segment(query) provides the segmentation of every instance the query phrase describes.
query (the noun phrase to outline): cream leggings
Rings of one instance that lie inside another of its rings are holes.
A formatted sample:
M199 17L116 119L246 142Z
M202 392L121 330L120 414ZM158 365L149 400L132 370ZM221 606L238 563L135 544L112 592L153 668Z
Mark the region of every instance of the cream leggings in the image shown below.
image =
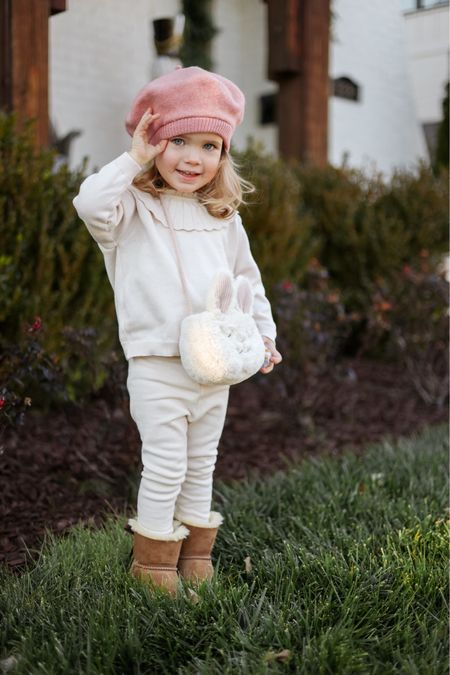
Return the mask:
M173 533L173 518L195 525L208 524L210 515L213 477L219 440L223 429L229 394L229 385L206 386L198 384L191 379L184 370L179 357L150 356L130 358L127 384L130 398L130 412L138 428L142 442L142 470L137 503L137 523L151 534L163 536Z

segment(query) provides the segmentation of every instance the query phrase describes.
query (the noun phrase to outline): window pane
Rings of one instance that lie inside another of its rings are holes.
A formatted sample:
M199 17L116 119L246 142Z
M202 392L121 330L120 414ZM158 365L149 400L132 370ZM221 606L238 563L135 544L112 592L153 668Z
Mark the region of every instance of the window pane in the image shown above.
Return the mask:
M443 5L447 5L449 4L448 0L423 0L420 4L424 7L422 8L427 8L435 6Z
M449 0L401 0L400 6L402 11L411 11L419 9L425 9L433 7L444 6L449 4Z

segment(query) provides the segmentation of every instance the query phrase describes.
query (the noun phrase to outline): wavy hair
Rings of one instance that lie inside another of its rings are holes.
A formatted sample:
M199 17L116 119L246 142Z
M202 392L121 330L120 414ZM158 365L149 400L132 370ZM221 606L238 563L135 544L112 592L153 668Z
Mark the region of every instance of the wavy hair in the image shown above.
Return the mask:
M244 195L255 192L255 187L248 181L239 175L238 166L230 155L223 149L215 177L206 185L196 192L200 203L204 205L210 215L217 218L227 219L234 214L241 204L245 203ZM165 192L174 192L162 177L154 161L135 177L132 184L139 189L156 197Z

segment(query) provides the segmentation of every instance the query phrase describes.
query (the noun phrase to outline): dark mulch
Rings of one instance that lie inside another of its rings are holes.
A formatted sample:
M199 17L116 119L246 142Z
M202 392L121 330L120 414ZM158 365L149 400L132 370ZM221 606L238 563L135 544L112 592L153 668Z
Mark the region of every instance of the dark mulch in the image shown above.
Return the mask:
M2 449L0 484L0 560L20 573L28 548L34 557L44 538L45 529L60 533L80 521L95 527L101 523L107 512L132 515L140 467L139 436L129 416L126 403L112 405L103 400L95 400L84 408L70 407L61 412L44 415L29 412L21 429L7 431ZM244 478L256 473L265 475L312 454L338 455L347 447L359 453L367 443L388 437L407 436L427 425L448 422L448 411L425 404L418 396L404 371L397 366L367 361L347 360L336 375L316 378L298 384L303 388L301 409L288 405L269 377L259 376L231 388L228 413L220 445L215 477L227 480Z

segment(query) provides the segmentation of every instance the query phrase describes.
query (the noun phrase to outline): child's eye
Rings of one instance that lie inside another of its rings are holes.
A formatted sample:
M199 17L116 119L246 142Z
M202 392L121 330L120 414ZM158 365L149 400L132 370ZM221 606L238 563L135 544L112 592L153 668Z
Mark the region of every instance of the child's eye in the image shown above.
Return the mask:
M170 141L176 145L182 145L184 142L185 141L181 138L174 138Z
M216 148L217 146L215 144L211 143L207 143L203 145L206 150L211 150Z

